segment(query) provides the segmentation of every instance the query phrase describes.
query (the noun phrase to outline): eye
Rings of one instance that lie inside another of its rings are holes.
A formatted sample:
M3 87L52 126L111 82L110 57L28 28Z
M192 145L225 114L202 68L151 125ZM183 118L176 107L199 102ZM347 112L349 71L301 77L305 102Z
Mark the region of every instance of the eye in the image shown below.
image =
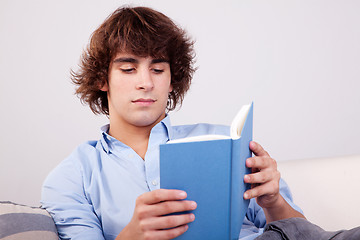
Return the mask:
M121 68L120 70L125 73L131 73L135 71L135 68Z
M165 72L164 71L164 69L157 68L153 68L152 71L157 74Z

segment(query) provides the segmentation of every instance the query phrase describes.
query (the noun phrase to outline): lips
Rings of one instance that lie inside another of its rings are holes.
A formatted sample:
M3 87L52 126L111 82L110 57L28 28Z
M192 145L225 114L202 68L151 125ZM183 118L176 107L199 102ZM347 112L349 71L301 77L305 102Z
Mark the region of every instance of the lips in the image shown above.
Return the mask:
M142 106L148 106L156 102L156 100L152 99L148 99L141 98L134 100L131 102Z

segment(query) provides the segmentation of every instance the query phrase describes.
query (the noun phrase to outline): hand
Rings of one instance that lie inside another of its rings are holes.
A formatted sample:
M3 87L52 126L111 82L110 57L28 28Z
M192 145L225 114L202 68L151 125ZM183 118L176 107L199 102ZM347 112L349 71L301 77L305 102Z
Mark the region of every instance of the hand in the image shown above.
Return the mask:
M277 169L277 164L275 160L271 158L267 152L256 142L252 141L249 146L251 151L255 154L255 157L249 158L246 161L246 166L252 169L252 174L244 175L244 181L251 184L252 188L244 193L244 198L247 199L256 198L257 204L263 208L266 218L267 223L278 220L294 217L298 217L305 218L304 215L292 208L280 194L279 189L280 173Z
M253 141L249 145L251 151L254 153L255 157L250 158L246 160L246 166L252 169L252 174L246 175L244 177L244 181L251 184L252 188L244 193L244 198L247 199L256 198L257 203L263 208L270 208L276 205L278 201L280 196L279 189L280 173L277 169L277 164L275 160L271 158L267 152L261 147L261 145Z
M148 239L165 240L174 238L184 233L188 228L187 223L194 221L194 214L166 215L172 213L194 210L196 207L196 202L184 200L187 196L184 191L178 190L159 189L145 193L138 197L136 201L136 204L133 216L130 222L117 237L116 240L124 239L128 240L132 239L137 240Z

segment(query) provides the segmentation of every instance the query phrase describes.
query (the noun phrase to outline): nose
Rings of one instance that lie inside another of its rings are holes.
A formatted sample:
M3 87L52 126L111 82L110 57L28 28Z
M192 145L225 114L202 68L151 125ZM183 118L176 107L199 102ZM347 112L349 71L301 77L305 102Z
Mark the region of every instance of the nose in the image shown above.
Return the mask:
M137 87L138 90L143 90L148 91L153 89L154 88L154 84L150 71L146 69L142 69L144 70L140 71L139 76Z

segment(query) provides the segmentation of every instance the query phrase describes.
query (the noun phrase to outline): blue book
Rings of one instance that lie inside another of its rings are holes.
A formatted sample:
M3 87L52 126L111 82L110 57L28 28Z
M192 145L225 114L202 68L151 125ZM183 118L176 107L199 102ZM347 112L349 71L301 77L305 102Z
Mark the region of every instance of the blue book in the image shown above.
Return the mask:
M166 189L178 189L186 191L188 200L192 200L197 202L197 209L193 211L195 217L195 221L189 224L189 229L182 235L176 238L178 240L191 240L195 239L218 240L233 240L238 239L244 218L248 207L249 200L243 200L243 195L246 190L250 188L249 184L245 184L243 180L244 175L252 171L245 166L245 160L253 155L249 148L249 144L252 139L253 119L253 104L243 106L234 119L231 125L230 136L209 135L194 137L171 141L166 144L160 145L160 187Z

